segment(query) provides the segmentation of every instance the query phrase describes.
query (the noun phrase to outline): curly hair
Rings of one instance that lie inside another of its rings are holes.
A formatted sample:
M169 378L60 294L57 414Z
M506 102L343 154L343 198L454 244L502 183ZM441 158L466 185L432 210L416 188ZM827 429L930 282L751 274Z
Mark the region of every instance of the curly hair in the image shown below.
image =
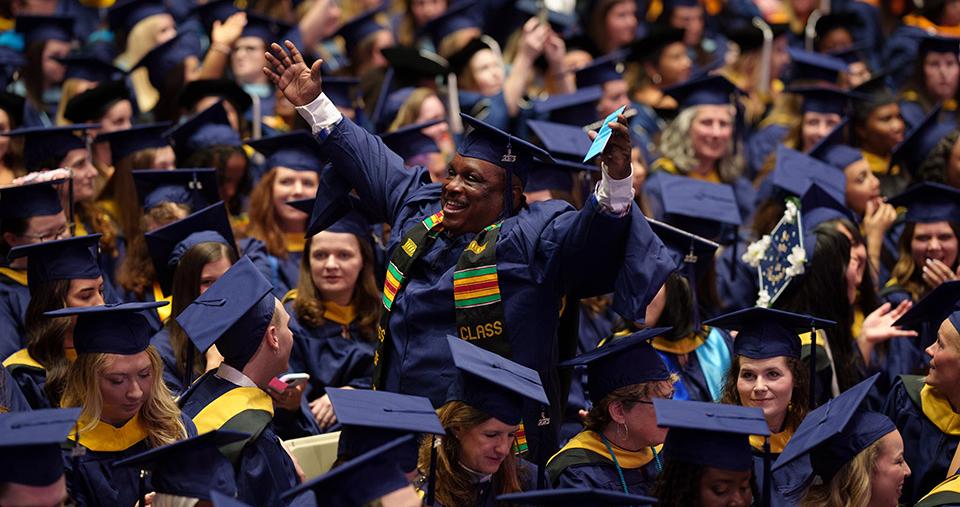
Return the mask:
M942 138L934 147L919 167L913 168L916 179L921 182L931 182L947 184L947 173L952 150L960 137L960 130L952 130Z
M584 423L585 429L599 433L614 421L610 415L610 406L614 403L621 402L625 411L629 410L641 400L648 400L654 397L663 397L669 395L673 390L672 386L676 380L676 376L672 374L670 379L664 380L640 383L621 387L608 394L601 400L593 405L587 414Z
M811 486L800 502L799 507L810 507L826 505L837 507L865 507L869 505L871 494L871 478L881 452L881 440L878 439L847 463L828 481Z
M784 429L796 430L804 419L809 409L809 373L805 363L799 359L791 357L785 357L787 366L793 378L793 383L790 400L784 420ZM734 405L742 405L737 385L740 372L741 356L737 355L732 358L730 367L725 378L721 395L720 403Z
M698 105L683 110L666 128L663 132L660 141L660 150L663 156L673 161L679 173L686 176L698 164L689 133L694 120L700 109ZM736 150L737 155L733 154L736 140L731 142L727 155L717 162L717 169L720 179L725 183L731 183L741 176L744 164L741 149ZM730 110L733 116L733 105Z

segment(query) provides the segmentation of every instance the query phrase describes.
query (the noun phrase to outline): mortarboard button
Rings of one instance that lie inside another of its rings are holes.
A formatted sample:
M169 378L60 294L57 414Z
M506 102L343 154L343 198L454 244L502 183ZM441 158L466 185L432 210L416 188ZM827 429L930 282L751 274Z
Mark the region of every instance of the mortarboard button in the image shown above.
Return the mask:
M753 307L736 311L707 320L704 324L721 329L739 331L734 342L734 354L754 359L765 359L775 357L787 357L800 358L801 350L801 342L798 334L816 328L823 328L835 325L835 322L810 316L763 307Z
M219 193L216 177L216 171L212 169L184 169L172 170L152 169L131 171L140 204L146 211L166 202L190 205L191 209L196 210L209 205L219 200Z
M112 160L116 165L121 159L144 149L165 147L170 146L162 134L172 125L169 121L159 123L135 125L128 129L98 134L94 142L109 142Z
M664 457L671 462L675 461L715 468L737 471L751 470L753 466L753 455L749 440L750 435L770 436L770 431L761 408L704 402L655 398L653 402L658 426L670 428L664 443Z
M77 316L73 333L75 350L79 353L104 353L126 355L133 355L145 351L149 346L153 331L142 312L168 305L167 301L127 303L113 304L85 307L70 307L44 313L47 317L58 317Z
M41 487L50 485L60 479L64 474L61 444L65 442L70 431L76 424L82 408L44 409L0 414L0 452L4 456L0 463L0 484L18 484Z
M33 283L42 283L57 280L88 279L96 279L102 275L98 259L98 245L102 234L94 234L15 247L7 254L10 260L22 257L28 257L28 282Z
M298 171L310 171L319 173L326 164L326 161L319 144L311 134L305 131L298 131L255 140L249 140L246 144L266 157L265 167L269 169L281 167Z

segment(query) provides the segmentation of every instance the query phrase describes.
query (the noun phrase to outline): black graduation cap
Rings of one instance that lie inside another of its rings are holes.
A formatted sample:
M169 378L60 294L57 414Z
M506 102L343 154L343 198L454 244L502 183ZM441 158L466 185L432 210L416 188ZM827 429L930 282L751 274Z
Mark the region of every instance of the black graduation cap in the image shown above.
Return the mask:
M667 88L664 93L676 99L680 110L699 105L734 105L736 96L743 93L736 86L725 77L718 75L709 75L690 79L684 82Z
M432 79L438 76L444 76L450 72L449 61L432 51L410 46L397 45L382 49L381 52L393 71L391 87L415 86L424 79ZM325 77L323 85L326 93L327 80Z
M58 280L87 279L95 279L101 276L102 272L98 261L98 246L101 233L77 237L19 246L10 250L7 257L11 260L22 257L27 257L28 261L27 267L28 283L41 283Z
M55 169L42 166L44 162L55 159L59 160L66 156L71 150L86 148L87 144L85 138L76 135L77 131L83 133L88 129L100 127L95 124L88 124L84 125L72 125L57 127L42 127L22 128L0 134L12 137L24 137L23 150L24 165L29 172L44 169Z
M937 104L920 123L906 134L902 142L895 147L891 155L892 163L902 163L908 171L914 174L924 162L939 141L953 130L955 126L945 123L937 122L942 106Z
M947 185L931 182L924 182L910 187L887 201L896 207L906 207L907 211L903 217L906 222L921 223L928 223L944 221L953 222L960 222L960 190Z
M549 405L539 374L535 371L489 351L485 350L457 337L447 335L447 340L454 363L461 373L457 399L509 425L519 425L524 399L528 399L545 405Z
M802 112L831 113L846 116L848 110L851 97L846 91L835 87L817 86L804 86L800 87L791 87L786 91L803 96Z
M605 489L587 488L559 488L557 489L524 491L519 493L502 494L496 497L498 502L514 505L540 505L554 507L565 507L626 505L634 506L655 505L658 499L654 498Z
M167 301L154 301L154 302L110 304L86 307L70 307L44 313L48 317L60 317L77 316L73 334L76 353L102 353L126 355L138 354L148 348L153 332L148 321L143 312L168 305Z
M65 442L70 431L76 424L82 408L70 408L42 409L20 412L0 413L0 451L5 459L0 460L0 484L18 484L39 487L51 485L60 479L64 474L61 444Z
M141 21L151 16L168 12L161 0L119 0L110 7L107 12L107 19L109 27L113 32L129 34L135 25Z
M458 74L467 68L472 57L478 52L485 49L493 49L493 41L487 36L479 36L472 39L459 50L450 56L448 60L450 70Z
M222 146L241 147L242 143L238 134L230 124L226 111L220 101L167 131L164 135L175 149L178 158L186 159L192 153L214 146Z
M7 113L11 123L14 126L18 126L22 124L25 101L24 97L5 91L0 91L0 109Z
M184 218L147 233L144 236L148 250L157 274L157 279L162 291L166 295L171 293L174 273L183 255L193 247L201 243L221 243L231 248L237 257L239 254L226 210L223 202L217 202Z
M23 34L25 47L37 42L51 40L57 40L67 42L71 42L74 37L74 25L75 21L73 17L61 15L56 15L52 16L17 16L15 19L15 31Z
M929 52L957 54L960 53L960 38L943 36L926 33L921 36L918 47L918 57L921 58Z
M403 126L397 130L383 134L381 138L385 145L406 161L414 157L425 154L434 153L440 153L440 149L435 140L423 133L423 129L437 124L446 120L432 120Z
M866 55L871 49L868 43L860 41L862 42L855 42L852 46L845 48L833 50L825 53L826 54L844 61L848 65L852 63L866 61Z
M664 443L664 456L666 460L734 471L744 471L753 469L753 454L749 439L750 435L770 436L769 427L760 408L708 402L654 398L653 402L658 426L670 428Z
M590 63L575 72L576 86L580 88L605 84L610 81L623 79L624 66L623 62L628 52L625 50L619 50L595 59Z
M763 307L754 307L736 311L707 320L704 324L722 329L739 331L734 342L734 353L752 359L765 359L775 357L787 357L800 358L801 344L798 334L817 328L823 328L835 325L835 322L810 316Z
M111 81L125 75L126 73L101 57L94 54L78 53L71 53L66 56L56 58L56 60L66 67L65 79L80 79L88 81L97 82Z
M244 114L252 105L252 99L233 79L198 79L185 84L178 98L178 105L186 111L194 111L198 103L203 99L209 97L217 97L222 98L231 103L240 115ZM324 91L326 91L328 80L324 79Z
M724 35L739 46L741 54L760 49L763 45L764 41L763 33L760 29L748 22L735 22L723 28ZM789 24L768 24L775 38L785 34L789 31Z
M319 173L327 163L319 144L310 132L302 131L297 131L270 137L247 141L247 145L264 155L266 159L264 166L269 169L276 167L282 167L299 171L310 171Z
M114 81L102 83L75 96L67 102L63 115L65 119L73 123L81 123L98 122L114 104L121 100L131 100L131 94L124 81Z
M631 45L630 59L643 63L658 57L660 52L670 44L682 42L685 34L685 30L662 24L653 24L645 36Z
M572 359L560 363L559 367L587 366L588 388L590 398L593 403L598 403L615 390L623 387L642 383L670 379L670 373L662 359L650 343L651 339L671 331L669 327L643 329L628 336L610 341L593 350L584 353Z
M209 205L219 200L219 194L216 177L216 171L210 168L202 169L190 169L184 168L172 170L152 169L131 171L134 181L139 201L144 210L148 210L166 202L190 205L191 209L196 210Z
M462 0L449 5L444 13L425 24L420 30L420 34L429 34L435 48L439 49L444 38L462 29L471 28L481 28L482 24L481 6L474 0Z
M110 142L111 159L115 164L122 159L132 154L145 149L170 146L163 135L173 123L167 122L158 123L135 125L128 129L99 134L95 139L95 142Z
M59 194L54 185L61 184L67 180L62 179L57 181L31 183L20 185L15 185L0 187L0 219L20 219L41 216L53 215L63 211Z
M269 18L252 12L247 12L247 23L242 30L241 37L254 37L262 39L267 46L273 42L280 41L282 37L291 30L291 26L276 19Z
M381 6L365 12L347 21L342 25L337 34L343 37L346 48L351 51L360 46L361 42L370 35L379 31L389 31L389 28L385 26L378 21L378 16L384 11L384 7Z
M233 466L220 451L219 447L250 438L249 434L234 431L214 430L203 434L151 449L116 461L111 464L113 468L136 467L141 470L150 471L151 483L156 493L207 500L211 500L210 491L214 490L235 496L237 488Z
M832 31L838 29L844 29L851 33L851 35L855 35L854 31L864 25L860 15L857 12L849 10L838 10L834 9L828 13L821 16L817 21L815 27L816 36L820 39Z
M157 88L162 88L165 81L170 73L189 56L195 56L199 58L201 54L199 39L193 33L181 33L170 40L153 48L138 62L132 67L131 71L144 66L148 71L148 77L152 85Z
M915 304L895 322L894 326L920 330L925 326L932 326L935 330L946 319L960 310L960 280L952 280L941 283ZM960 330L955 316L950 319Z

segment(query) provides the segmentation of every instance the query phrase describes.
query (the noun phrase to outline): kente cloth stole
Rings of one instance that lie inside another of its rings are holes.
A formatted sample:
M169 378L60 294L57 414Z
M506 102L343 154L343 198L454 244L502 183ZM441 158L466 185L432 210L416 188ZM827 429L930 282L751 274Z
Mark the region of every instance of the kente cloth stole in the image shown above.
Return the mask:
M453 277L455 310L457 323L457 333L460 338L507 358L511 357L510 346L506 335L504 313L496 266L496 244L500 228L500 222L485 228L477 234L459 257ZM373 388L382 387L384 349L390 340L389 323L392 306L397 296L403 288L408 270L422 253L429 250L443 228L443 212L439 211L422 221L419 227L414 227L403 236L399 247L394 250L387 268L382 299L384 310L377 328L378 346L374 359Z

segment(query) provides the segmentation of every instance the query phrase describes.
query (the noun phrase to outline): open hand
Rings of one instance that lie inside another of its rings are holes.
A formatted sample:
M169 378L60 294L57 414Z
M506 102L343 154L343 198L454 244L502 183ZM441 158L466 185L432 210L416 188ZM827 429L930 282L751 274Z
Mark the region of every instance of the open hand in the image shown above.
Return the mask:
M892 338L903 337L913 337L917 336L917 332L910 330L905 330L892 324L896 321L912 307L912 301L906 300L899 304L896 308L892 308L891 303L885 303L866 316L862 325L861 339L866 341L867 343L874 344L886 341Z
M247 23L247 17L245 11L240 11L233 14L223 21L215 20L211 32L211 44L221 44L230 47L239 39L242 32Z
M284 43L285 48L276 43L271 43L270 51L264 52L270 67L264 67L263 72L294 106L302 106L308 104L317 98L322 93L320 69L323 60L319 59L309 68L307 67L301 53L291 41L287 40Z

